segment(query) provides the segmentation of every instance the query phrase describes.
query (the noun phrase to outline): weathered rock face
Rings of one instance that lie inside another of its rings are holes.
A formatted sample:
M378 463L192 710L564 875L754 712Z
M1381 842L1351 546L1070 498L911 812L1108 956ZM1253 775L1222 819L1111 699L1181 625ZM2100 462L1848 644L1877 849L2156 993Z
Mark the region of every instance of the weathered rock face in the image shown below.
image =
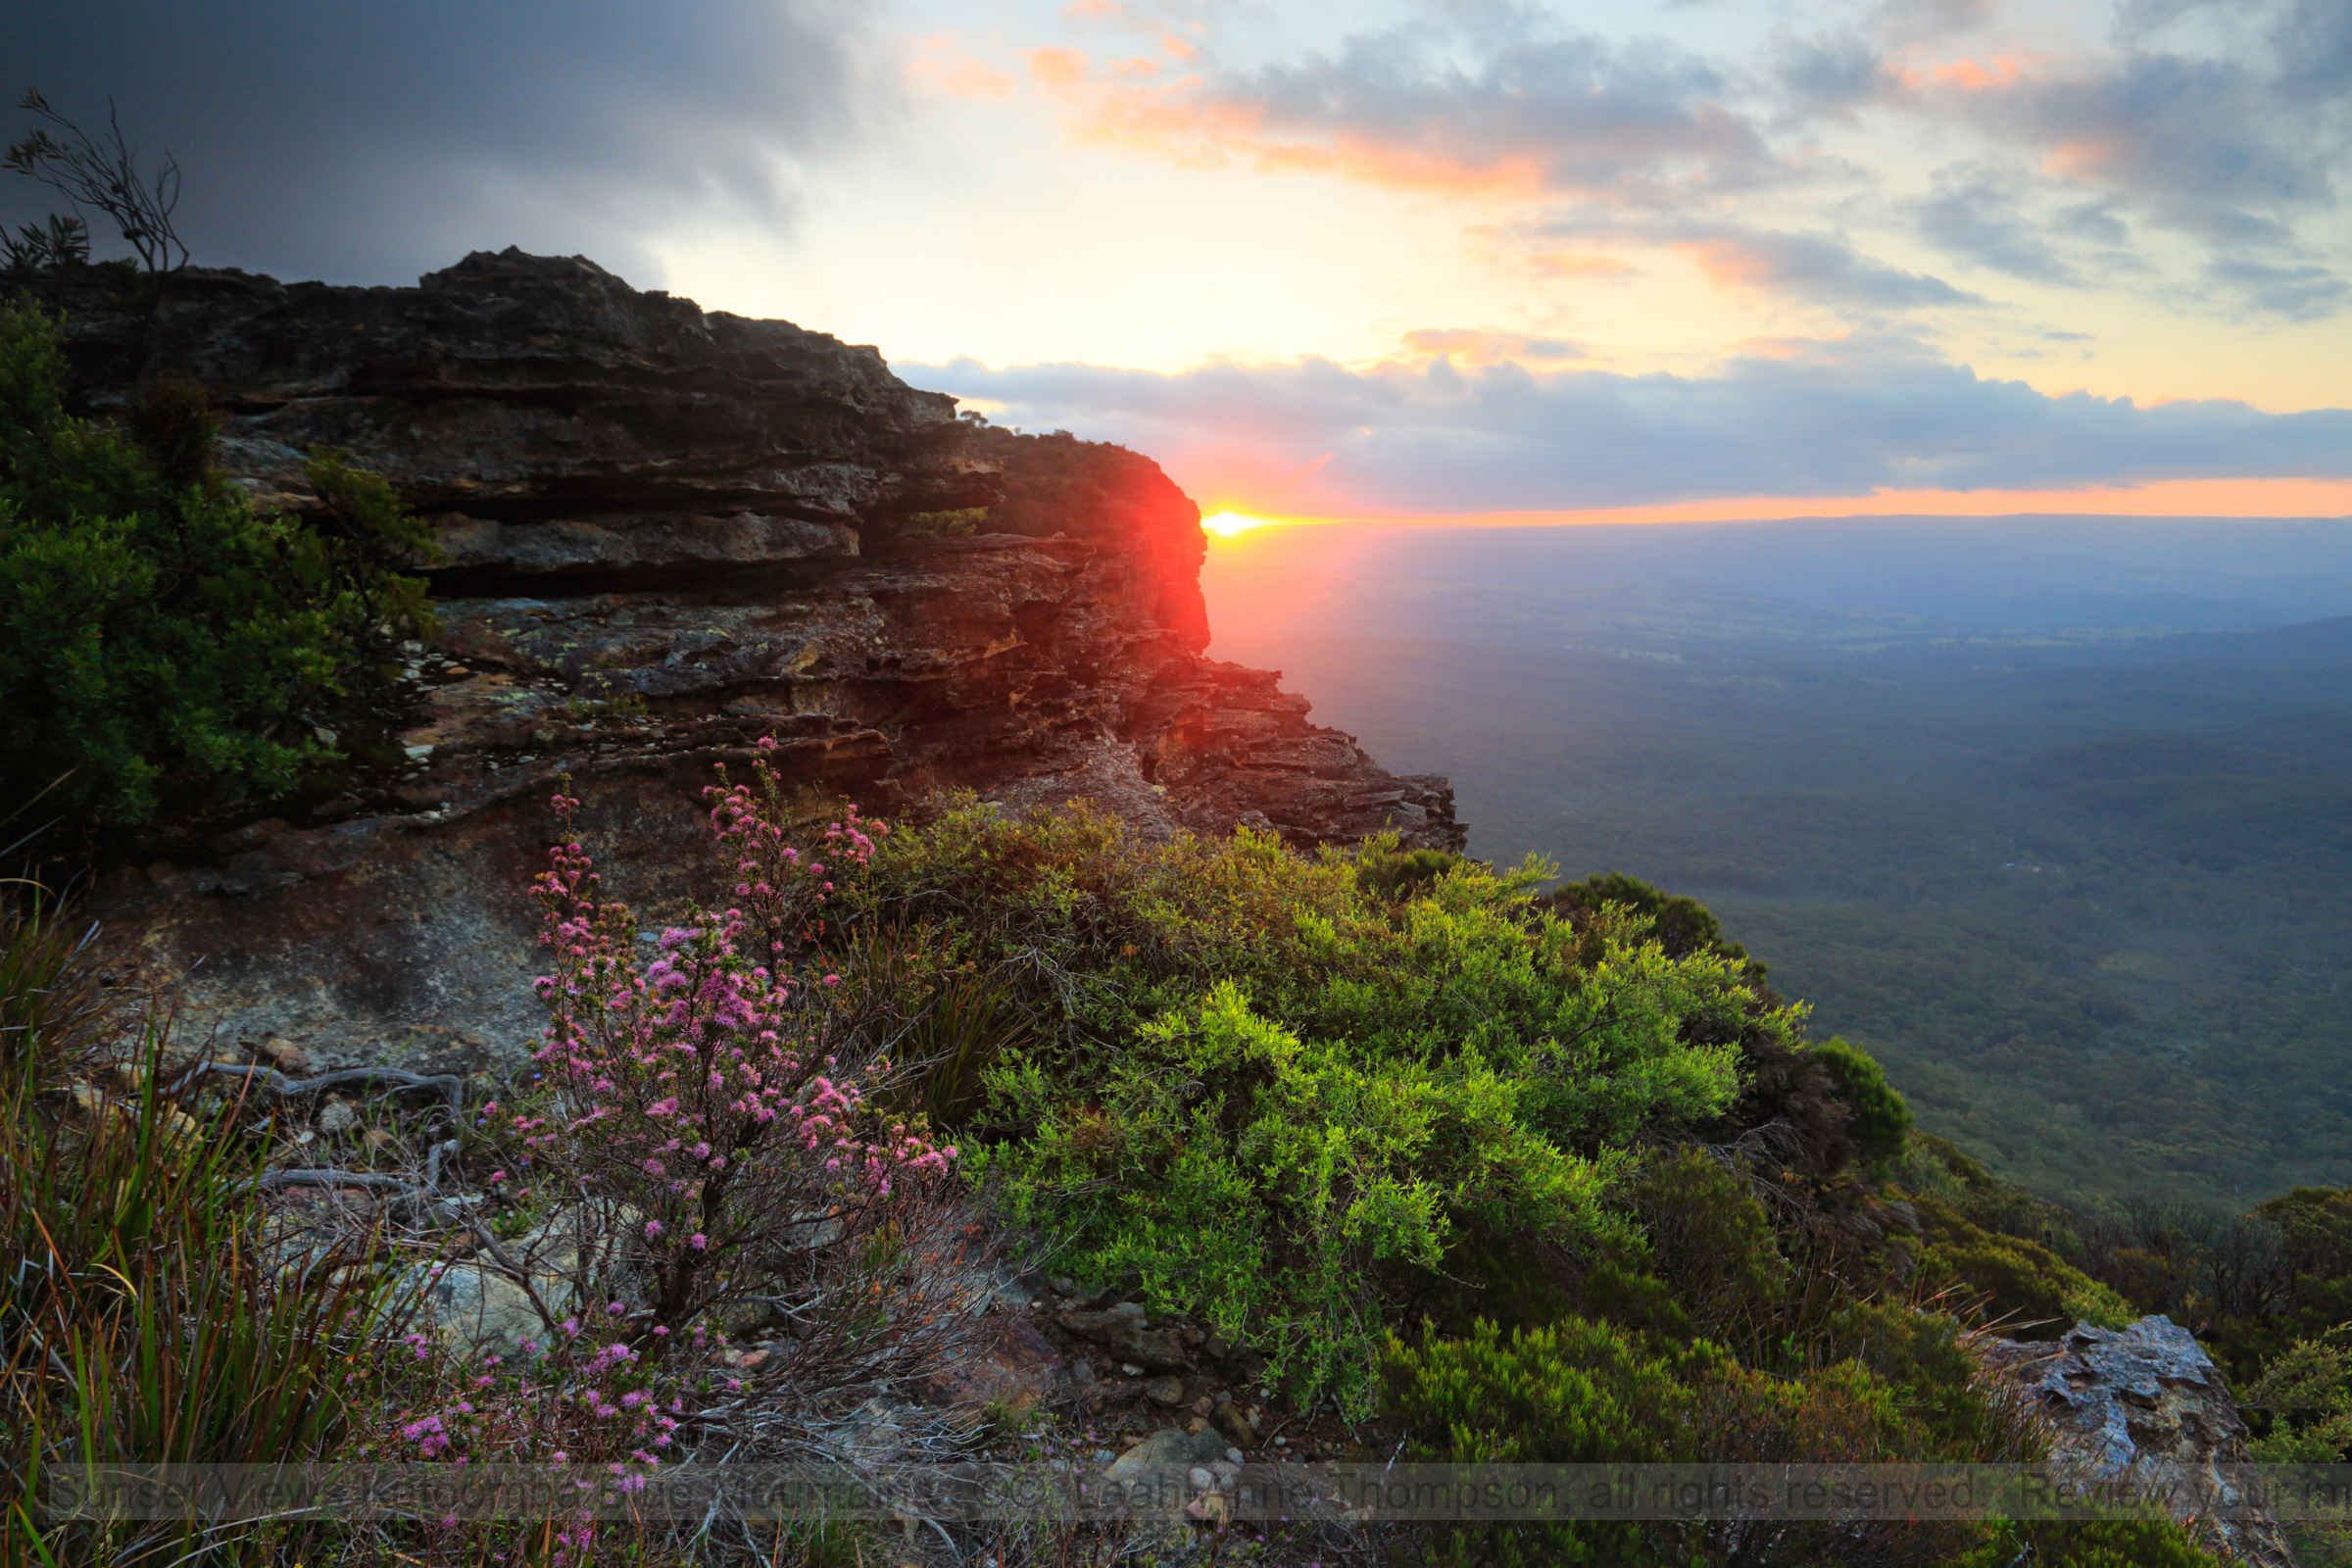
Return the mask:
M2034 1400L2054 1431L2052 1459L2098 1481L2132 1476L2149 1483L2185 1482L2183 1495L2231 1497L2230 1470L2251 1463L2247 1428L2219 1369L2188 1331L2160 1315L2146 1317L2118 1332L2080 1323L2057 1345L1992 1340L1983 1352L1987 1366L2013 1376ZM2293 1556L2278 1524L2266 1510L2249 1506L2229 1516L2198 1516L2184 1508L2175 1516L2205 1534L2211 1546L2257 1568L2292 1568Z
M705 858L695 801L714 762L772 733L794 777L897 813L944 786L968 786L1016 809L1091 796L1152 833L1260 823L1305 845L1395 827L1414 844L1460 846L1445 781L1391 776L1266 673L1207 661L1197 508L1150 461L1113 447L968 428L946 397L906 387L871 349L631 289L590 262L479 253L411 289L341 289L222 272L190 271L151 326L77 301L69 350L79 397L102 409L154 368L194 375L225 413L221 464L271 506L305 505L304 452L339 446L435 521L444 554L430 571L443 631L416 656L407 771L298 821L253 824L219 845L214 859L122 875L102 895L114 930L158 967L186 975L190 1003L230 1042L290 1037L323 1063L510 1052L530 1033L528 879L546 843L545 796L561 771L577 779L613 891L654 906ZM944 536L933 514L988 508L969 536Z

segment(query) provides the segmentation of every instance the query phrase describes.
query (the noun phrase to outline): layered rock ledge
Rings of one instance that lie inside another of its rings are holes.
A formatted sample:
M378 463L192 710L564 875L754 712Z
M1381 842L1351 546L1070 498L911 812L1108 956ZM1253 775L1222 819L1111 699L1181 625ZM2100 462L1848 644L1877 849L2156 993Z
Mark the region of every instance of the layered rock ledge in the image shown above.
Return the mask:
M1446 781L1391 775L1267 673L1208 660L1198 509L1151 461L1114 447L971 427L946 396L907 388L873 349L632 288L588 261L477 253L410 288L347 288L199 270L184 273L152 322L74 301L68 350L78 398L102 411L158 369L194 376L223 413L220 463L268 507L305 507L304 454L328 445L387 476L440 536L430 575L442 631L412 657L412 700L396 721L404 765L297 820L245 825L199 857L118 875L99 900L120 951L178 980L220 1047L288 1038L323 1063L509 1053L529 1036L530 911L522 892L546 843L548 786L567 771L589 801L590 831L623 897L650 899L702 852L694 805L713 763L774 734L796 780L902 813L945 787L968 787L1016 810L1090 797L1153 835L1259 824L1304 846L1395 829L1413 845L1461 846Z

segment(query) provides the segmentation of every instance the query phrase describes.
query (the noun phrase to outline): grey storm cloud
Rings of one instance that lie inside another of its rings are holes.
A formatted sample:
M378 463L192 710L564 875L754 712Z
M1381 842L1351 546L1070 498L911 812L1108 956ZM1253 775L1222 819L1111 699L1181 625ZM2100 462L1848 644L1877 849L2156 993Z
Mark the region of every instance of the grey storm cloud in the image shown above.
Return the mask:
M146 152L172 151L186 174L178 224L199 261L344 281L402 282L478 247L591 252L642 285L653 280L646 242L664 222L695 218L784 225L793 214L797 170L850 140L882 82L867 61L862 8L844 0L426 0L346 5L314 0L36 0L0 23L6 104L30 85L83 123L103 121L112 94L129 137ZM55 205L26 179L0 179L0 216L20 220Z
M989 368L970 361L898 368L910 382L1004 405L1003 421L1128 442L1181 465L1185 451L1250 452L1293 472L1317 465L1314 503L1331 510L1444 512L1611 507L1743 495L1842 495L1884 487L2030 488L2228 476L2352 476L2352 409L2273 415L2233 401L2180 402L2150 407L2082 393L2050 397L2017 381L1986 380L1902 337L1796 346L1790 357L1741 359L1714 376L1636 375L1574 369L1536 373L1512 364L1467 371L1445 361L1357 371L1316 359L1276 367L1218 365L1176 375L1071 365Z

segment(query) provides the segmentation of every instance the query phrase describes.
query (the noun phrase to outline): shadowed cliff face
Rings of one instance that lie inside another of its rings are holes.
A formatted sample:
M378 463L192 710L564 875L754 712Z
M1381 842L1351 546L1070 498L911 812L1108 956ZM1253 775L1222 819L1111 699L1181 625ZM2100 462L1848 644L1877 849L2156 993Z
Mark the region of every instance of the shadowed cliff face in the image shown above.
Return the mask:
M1018 810L1089 796L1155 834L1255 823L1306 845L1396 827L1412 843L1460 847L1445 781L1391 776L1265 673L1206 660L1198 510L1151 461L1114 447L967 427L945 396L906 388L870 349L634 290L587 261L480 253L410 289L351 289L191 271L153 323L70 300L70 354L79 397L104 411L146 370L193 374L226 415L219 458L267 507L304 507L303 453L325 444L385 474L439 532L436 642L415 651L400 739L409 763L291 822L258 822L224 838L206 861L120 874L100 900L121 947L156 970L188 974L192 1003L230 1042L290 1038L324 1062L506 1052L528 1038L531 911L522 893L546 844L545 799L559 773L574 776L612 891L648 906L697 885L708 861L695 806L713 764L772 733L795 779L901 814L940 787L966 786ZM938 538L925 514L987 507L973 535Z

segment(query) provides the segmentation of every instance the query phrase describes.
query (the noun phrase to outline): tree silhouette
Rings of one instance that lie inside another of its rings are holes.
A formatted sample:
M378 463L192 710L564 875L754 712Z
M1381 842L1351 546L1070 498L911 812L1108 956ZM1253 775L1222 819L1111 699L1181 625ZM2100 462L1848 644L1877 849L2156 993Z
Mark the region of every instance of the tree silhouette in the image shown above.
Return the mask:
M28 89L18 105L44 122L9 149L0 167L32 178L63 194L78 210L86 206L104 212L116 224L151 278L160 283L188 263L188 251L177 235L172 219L180 196L181 174L175 161L167 151L151 178L141 172L137 153L125 139L112 98L105 136L94 135L54 108L37 89Z

